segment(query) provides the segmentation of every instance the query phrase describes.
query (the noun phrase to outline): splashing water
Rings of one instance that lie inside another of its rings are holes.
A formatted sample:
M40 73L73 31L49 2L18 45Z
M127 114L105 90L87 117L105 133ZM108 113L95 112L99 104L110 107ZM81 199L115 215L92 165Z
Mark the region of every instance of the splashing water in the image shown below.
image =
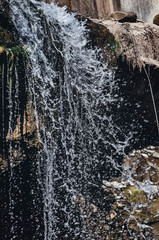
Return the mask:
M87 38L88 34L84 22L80 22L76 19L74 14L70 14L66 12L65 8L60 8L53 3L49 4L41 3L30 0L26 1L18 0L14 0L10 2L10 7L12 14L12 18L19 33L22 41L28 49L30 62L28 67L29 89L32 97L32 101L35 111L37 129L39 140L42 144L42 148L39 152L40 157L38 166L39 174L39 181L43 189L45 240L58 239L91 239L89 236L85 237L84 213L80 215L76 209L75 202L76 196L81 196L88 191L89 185L97 183L103 177L107 179L115 176L120 173L120 161L125 153L125 147L129 145L129 140L132 136L131 135L126 136L113 121L111 113L111 108L115 106L120 99L115 95L116 85L113 74L113 69L109 68L102 58L99 49L87 49L88 42Z

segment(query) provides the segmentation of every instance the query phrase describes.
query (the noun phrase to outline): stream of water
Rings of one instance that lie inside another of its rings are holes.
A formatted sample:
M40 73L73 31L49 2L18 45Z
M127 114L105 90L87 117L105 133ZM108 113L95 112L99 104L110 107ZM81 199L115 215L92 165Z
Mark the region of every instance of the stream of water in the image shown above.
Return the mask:
M39 162L39 169L40 181L43 189L44 209L45 240L58 239L63 235L63 239L77 239L82 238L85 226L82 226L78 215L75 210L75 198L79 195L84 194L87 190L89 184L95 184L100 177L100 172L97 170L104 164L107 170L106 177L114 176L120 170L118 164L118 157L124 154L124 150L128 143L130 136L126 136L113 122L110 112L111 105L116 104L119 100L118 95L114 96L113 92L116 87L112 69L108 69L107 64L101 59L98 58L100 50L87 49L87 31L83 23L75 19L74 14L68 14L64 8L60 8L52 4L48 5L31 1L17 1L11 1L10 6L13 16L13 20L20 35L30 54L30 76L29 85L36 116L36 121L39 138L43 146Z

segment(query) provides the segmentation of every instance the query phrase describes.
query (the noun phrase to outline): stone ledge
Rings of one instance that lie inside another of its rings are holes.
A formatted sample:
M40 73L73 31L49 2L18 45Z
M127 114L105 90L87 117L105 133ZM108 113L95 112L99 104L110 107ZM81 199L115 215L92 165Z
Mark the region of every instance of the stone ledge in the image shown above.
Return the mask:
M141 69L145 64L147 65L151 65L156 67L159 68L159 26L142 22L131 23L125 22L127 23L122 23L115 21L111 20L107 20L103 21L98 19L90 19L96 24L97 24L101 25L105 27L114 35L115 39L115 40L119 42L119 47L116 51L117 55L122 57L128 61L128 63L131 63L133 67L137 66Z

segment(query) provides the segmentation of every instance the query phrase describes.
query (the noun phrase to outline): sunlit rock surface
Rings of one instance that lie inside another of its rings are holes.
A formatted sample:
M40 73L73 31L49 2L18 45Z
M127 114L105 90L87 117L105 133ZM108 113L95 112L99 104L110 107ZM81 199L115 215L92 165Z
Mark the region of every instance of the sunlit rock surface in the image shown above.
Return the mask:
M135 67L136 66L140 67L141 68L145 65L143 64L153 65L157 67L159 67L159 27L154 25L150 25L146 23L141 22L133 23L121 23L109 20L103 21L99 21L101 20L94 19L93 21L106 27L114 36L116 40L119 44L119 48L117 50L117 54L120 55L124 58Z
M69 10L77 12L84 16L91 17L94 23L105 26L110 32L114 35L115 39L119 44L117 45L116 52L118 56L120 55L133 65L133 67L138 66L141 70L144 65L145 64L154 66L159 67L159 27L154 25L150 25L146 23L139 21L136 23L127 23L128 19L125 20L126 23L120 23L115 21L109 20L103 20L105 19L111 18L110 14L117 10L121 9L119 2L117 0L113 3L110 1L100 1L99 4L97 0L95 2L91 0L91 4L89 1L73 1L56 0L55 2L61 6L67 5ZM134 15L133 22L136 18L135 13L138 15L134 8L122 8L123 10L128 11L133 11ZM144 3L143 9L146 13L146 6ZM153 1L153 8L156 4ZM98 20L97 18L101 18L102 20ZM124 14L129 14L125 12ZM157 2L156 6L158 6Z
M153 19L155 15L159 13L159 4L157 0L150 0L152 1L146 0L86 0L88 1L82 0L77 1L75 0L55 0L55 3L57 3L61 6L67 5L65 6L67 6L69 10L77 12L87 17L90 17L104 19L108 19L113 12L115 11L119 11L132 12L136 13L138 19L142 20L149 23L153 23Z
M118 5L117 3L113 4L112 1L113 0L86 0L88 1L82 0L77 1L75 0L55 0L55 3L60 4L58 5L62 6L66 5L67 6L69 10L82 14L84 16L88 17L97 18L108 19L110 16L111 12L118 9L117 6Z

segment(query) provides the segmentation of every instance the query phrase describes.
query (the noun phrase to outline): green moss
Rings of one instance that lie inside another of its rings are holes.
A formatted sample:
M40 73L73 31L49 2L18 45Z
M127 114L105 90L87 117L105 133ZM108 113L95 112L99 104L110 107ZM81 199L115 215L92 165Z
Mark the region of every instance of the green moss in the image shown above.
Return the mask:
M123 194L127 199L130 203L135 203L137 204L146 203L147 199L147 197L144 191L142 190L138 190L137 188L129 186L130 187L127 187L123 193Z
M13 59L15 55L16 56L20 56L20 55L22 56L24 61L26 60L29 54L26 47L24 46L18 46L20 45L9 48L4 46L0 46L0 54L5 52L8 56L9 54L12 59Z
M16 63L17 65L17 61L21 61L22 59L24 66L28 58L28 52L25 46L18 45L10 48L5 46L0 46L0 59L3 64L3 62L4 60L4 64L8 66L7 68L8 68L9 83L9 87L12 88L13 83L13 79L15 67Z
M108 46L108 50L109 49L111 53L117 53L119 51L120 47L120 46L119 42L113 39L114 38L109 38Z

